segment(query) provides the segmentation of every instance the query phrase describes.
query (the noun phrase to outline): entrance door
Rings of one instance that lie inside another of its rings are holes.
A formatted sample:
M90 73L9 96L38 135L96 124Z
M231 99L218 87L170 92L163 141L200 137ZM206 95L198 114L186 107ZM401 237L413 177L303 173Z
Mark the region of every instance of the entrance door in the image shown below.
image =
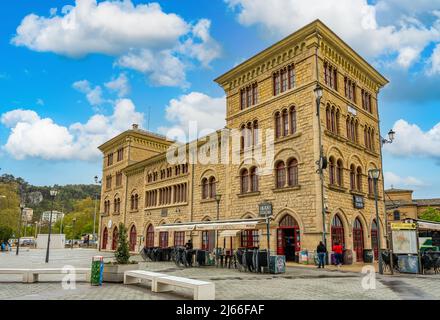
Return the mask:
M296 253L300 251L300 234L299 227L295 219L289 215L285 215L280 222L279 227L277 230L277 255L285 255L287 261L295 261Z
M375 261L378 261L378 238L377 225L376 220L373 220L372 224L371 233L372 246L374 253L374 257Z
M364 250L363 232L362 225L358 217L355 221L353 228L353 248L356 253L356 261L358 262L362 262L363 260L363 248Z
M136 244L137 240L136 238L137 236L136 227L133 225L130 230L129 239L129 250L131 251L135 251Z
M117 246L118 238L118 229L116 226L113 231L112 238L112 250L116 250Z
M108 231L106 227L105 227L103 232L102 243L102 247L101 249L105 250L107 248L108 236Z

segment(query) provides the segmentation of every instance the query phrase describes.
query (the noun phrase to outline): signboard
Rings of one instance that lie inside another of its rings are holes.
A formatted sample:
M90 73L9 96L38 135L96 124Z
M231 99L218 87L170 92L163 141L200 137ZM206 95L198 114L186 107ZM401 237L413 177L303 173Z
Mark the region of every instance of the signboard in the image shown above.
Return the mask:
M391 229L394 230L416 230L416 223L391 223Z
M393 252L397 254L418 254L417 239L417 235L415 230L393 230L392 233Z
M361 196L357 195L353 195L353 202L354 208L359 209L363 209L364 207L364 198Z
M112 225L112 220L109 220L107 225L108 229L111 229Z
M398 258L399 271L402 273L407 273L418 274L419 272L419 265L418 256L416 255L399 255Z
M273 210L272 203L268 202L264 202L259 204L259 215L264 217L268 216L272 216L273 212Z
M355 116L357 115L357 112L356 108L353 107L349 105L346 107L348 108L348 112Z
M168 209L166 208L162 208L161 213L161 217L167 217L168 211Z
M440 232L438 231L433 231L432 234L432 246L436 246L439 247L440 245Z

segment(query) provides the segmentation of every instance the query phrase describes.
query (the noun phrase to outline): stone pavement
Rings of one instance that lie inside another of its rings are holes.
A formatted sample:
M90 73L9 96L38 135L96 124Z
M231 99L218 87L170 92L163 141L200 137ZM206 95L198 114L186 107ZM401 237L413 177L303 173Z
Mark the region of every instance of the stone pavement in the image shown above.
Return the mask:
M440 299L440 275L433 275L416 276L412 275L382 276L377 274L376 289L368 290L363 289L361 284L364 274L345 270L318 269L312 266L287 266L285 274L260 274L243 272L233 269L210 267L178 268L173 262L141 262L141 268L152 271L157 271L168 274L206 280L214 282L216 286L216 299L240 300L245 299L274 299L278 300L287 299L324 299L328 300L351 299L377 299L381 300L388 299ZM186 299L191 299L190 291L180 288L171 293L152 293L148 285L129 285L104 283L101 287L92 286L86 281L77 281L75 290L63 290L60 281L64 275L40 275L40 283L28 284L22 284L20 275L0 275L0 299L108 299L127 300ZM18 255L3 252L0 256L0 268L13 267L21 268L30 267L62 267L66 265L71 265L77 267L90 267L92 257L98 254L104 256L106 260L112 259L112 253L104 253L89 249L68 249L52 250L49 264L44 264L45 250L25 249ZM134 256L133 260L143 260L138 256Z

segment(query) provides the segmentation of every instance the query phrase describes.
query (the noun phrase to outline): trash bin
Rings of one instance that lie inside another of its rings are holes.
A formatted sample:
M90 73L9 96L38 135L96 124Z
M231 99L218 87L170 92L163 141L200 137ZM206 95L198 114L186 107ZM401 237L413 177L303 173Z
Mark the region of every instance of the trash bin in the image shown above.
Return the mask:
M98 286L102 285L103 275L104 264L103 261L103 256L95 256L92 258L91 275L91 285L95 285Z
M373 249L364 249L363 254L363 261L366 263L372 263L373 261L374 254L373 253Z
M274 256L270 256L269 267L269 272L273 274L281 273L285 273L285 267L286 263L285 256L283 255L276 255Z

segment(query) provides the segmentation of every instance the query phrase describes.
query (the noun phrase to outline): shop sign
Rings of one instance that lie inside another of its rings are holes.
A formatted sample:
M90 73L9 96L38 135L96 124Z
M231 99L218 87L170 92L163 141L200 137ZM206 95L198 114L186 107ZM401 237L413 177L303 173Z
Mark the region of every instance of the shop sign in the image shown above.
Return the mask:
M264 202L259 204L259 215L264 217L268 216L272 216L273 212L273 210L272 203L268 202Z
M354 208L359 209L363 209L364 207L364 198L361 196L357 195L353 195L353 202Z
M416 223L391 223L391 229L394 230L415 230L416 228Z

